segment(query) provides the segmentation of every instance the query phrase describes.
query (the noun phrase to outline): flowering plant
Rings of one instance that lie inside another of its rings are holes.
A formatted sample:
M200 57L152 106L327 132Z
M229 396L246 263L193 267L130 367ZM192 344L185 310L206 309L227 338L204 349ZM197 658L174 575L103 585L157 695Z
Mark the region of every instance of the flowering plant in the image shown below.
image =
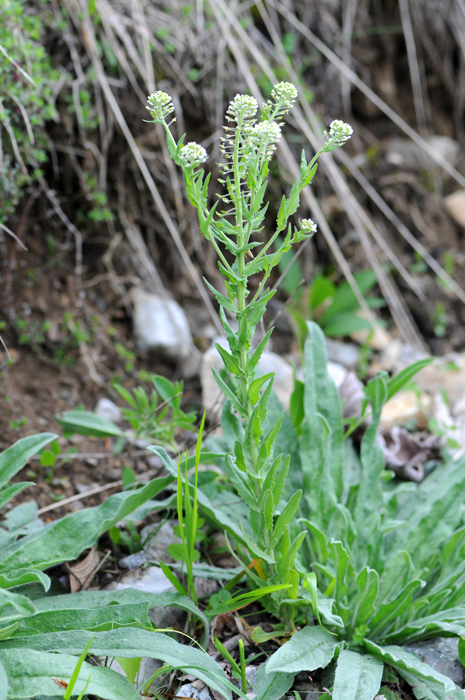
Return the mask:
M257 586L265 583L277 586L271 609L292 629L293 605L298 593L299 576L294 566L295 558L306 534L303 530L291 541L289 525L298 508L302 493L299 489L285 502L282 497L290 464L290 456L275 455L275 444L282 420L282 415L268 429L264 428L273 382L273 373L257 377L257 366L273 330L269 330L253 348L252 340L274 291L267 287L272 270L291 247L312 236L317 226L310 218L303 218L298 226L288 222L298 209L301 190L312 182L320 155L344 144L352 134L351 126L334 120L321 148L307 164L304 150L301 157L300 176L294 182L288 197L283 196L272 233L263 236L267 206L265 199L270 160L281 138L283 120L297 101L297 91L293 83L281 82L271 90L271 99L265 102L257 120L258 104L254 97L237 94L230 103L226 115L225 135L221 140L221 150L224 160L219 166L221 175L218 181L224 190L213 206L209 206L208 189L210 178L200 166L208 159L205 149L197 143L184 143L184 136L176 143L167 120L174 111L172 98L160 90L149 97L147 107L155 123L161 124L165 130L169 152L175 163L183 169L188 198L197 211L200 229L217 253L219 267L224 279L225 290L218 290L205 281L219 303L221 319L226 335L230 351L217 344L226 371L223 375L212 369L217 383L230 405L235 441L233 452L225 456L225 471L250 512L249 520L237 535L243 560L250 562L247 572ZM253 291L249 288L249 279L257 274L261 276ZM277 250L273 245L281 240Z

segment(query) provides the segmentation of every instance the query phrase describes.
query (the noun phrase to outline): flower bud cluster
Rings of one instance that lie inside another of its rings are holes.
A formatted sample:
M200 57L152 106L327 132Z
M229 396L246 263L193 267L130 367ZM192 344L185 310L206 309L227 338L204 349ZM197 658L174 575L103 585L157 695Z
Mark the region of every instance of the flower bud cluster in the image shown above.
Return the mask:
M182 147L180 152L180 156L185 166L189 168L194 167L200 165L206 161L208 157L207 153L204 147L200 145L195 142L190 142Z
M298 92L295 86L291 83L286 82L282 82L276 85L275 85L271 92L272 99L264 103L262 110L265 118L275 121L280 119L285 115L290 112L298 96Z
M298 92L295 86L292 83L282 82L276 85L275 85L271 92L271 95L274 101L288 111L292 108L294 103L298 96Z
M300 222L300 232L301 234L305 234L306 236L314 234L317 230L317 226L313 220L309 219L302 219Z
M252 96L237 94L235 97L230 103L226 113L226 121L234 121L237 123L243 122L245 120L249 120L254 118L258 109L258 103Z
M254 149L258 150L259 148L264 147L268 152L270 149L270 155L274 150L281 137L281 128L277 122L264 121L255 125L250 134L250 139Z
M346 141L350 139L353 133L352 127L348 124L340 120L335 120L331 122L330 127L329 136L325 131L325 145L331 145L334 147L342 146Z
M161 122L165 121L166 117L174 111L174 107L171 96L167 93L162 91L157 91L148 97L148 103L146 107L156 122Z

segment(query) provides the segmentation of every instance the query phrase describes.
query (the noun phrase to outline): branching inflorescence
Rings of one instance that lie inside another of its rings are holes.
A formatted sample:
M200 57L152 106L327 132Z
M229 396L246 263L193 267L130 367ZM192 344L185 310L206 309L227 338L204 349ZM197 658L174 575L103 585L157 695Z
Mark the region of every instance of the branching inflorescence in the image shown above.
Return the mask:
M316 232L316 224L309 218L302 219L298 227L289 222L299 207L300 192L313 180L319 156L344 144L352 133L351 126L334 120L322 146L308 164L303 150L301 158L300 175L294 182L288 197L283 196L273 231L258 241L256 236L264 227L267 208L265 201L269 163L279 143L284 119L296 102L298 94L294 84L283 82L272 88L271 99L265 102L257 119L259 108L256 98L246 95L236 95L227 108L225 132L220 147L224 162L219 165L221 176L219 182L227 191L210 207L208 201L209 176L199 167L208 159L205 149L197 143L183 144L184 136L176 143L166 120L174 110L171 96L159 91L149 97L147 107L155 123L160 123L165 130L169 152L175 163L183 168L187 193L190 201L197 210L201 231L215 248L225 287L222 292L205 281L220 305L220 313L230 350L216 345L224 363L225 373L212 372L226 399L236 437L233 451L225 457L225 468L229 478L250 512L250 521L238 537L238 549L244 562L253 562L247 573L258 587L266 582L276 587L270 608L292 628L293 609L292 602L297 596L299 576L293 564L305 535L303 530L292 541L289 525L297 510L301 496L299 490L284 504L282 498L290 461L289 456L275 455L275 441L281 425L282 416L265 429L265 423L274 375L258 376L257 365L270 337L272 328L252 350L252 338L274 292L266 286L273 268L278 265L284 253ZM258 274L262 275L252 294L248 284L249 278ZM227 211L217 211L220 201L227 205Z

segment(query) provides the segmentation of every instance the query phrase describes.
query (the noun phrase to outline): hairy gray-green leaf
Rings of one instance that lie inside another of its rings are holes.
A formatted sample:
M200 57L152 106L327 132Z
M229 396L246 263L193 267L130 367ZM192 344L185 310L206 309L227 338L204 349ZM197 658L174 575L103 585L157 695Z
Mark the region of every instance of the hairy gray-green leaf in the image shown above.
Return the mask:
M0 454L0 488L8 483L13 476L24 467L29 458L36 454L47 444L57 438L57 435L50 433L45 433L26 437L19 440Z
M281 700L286 694L292 686L294 679L294 673L280 673L282 672L267 673L265 664L261 664L258 669L256 680L253 687L253 692L256 700Z
M340 645L337 639L326 630L318 626L307 626L294 634L292 638L269 658L266 664L266 673L271 674L276 672L289 673L297 673L301 671L313 671L319 668L325 668L333 658Z
M111 496L100 506L80 510L52 523L6 547L0 552L0 580L3 575L7 581L13 569L45 569L67 560L71 560L78 557L84 549L90 548L102 534L136 508L159 493L173 481L173 477L168 476L152 480L145 486L137 490L118 493Z
M383 662L369 655L343 649L338 657L332 694L332 700L373 700L378 693L381 683L383 672Z
M196 648L182 645L165 634L141 629L122 628L110 631L94 633L80 630L48 633L4 641L0 647L0 662L3 658L4 650L14 649L19 659L25 649L79 655L92 639L90 650L93 655L103 656L138 657L142 656L161 660L171 666L193 674L208 685L223 694L226 698L230 698L233 686L227 679L219 665L205 653Z
M24 648L19 652L15 649L3 649L0 645L0 660L8 676L9 688L8 695L3 696L11 700L22 699L27 700L36 696L57 697L63 698L64 690L53 678L68 684L76 666L77 658L63 653L50 653ZM122 675L106 667L94 666L84 662L78 676L74 691L76 695L83 691L90 677L86 692L108 700L133 700L135 689ZM2 698L1 692L2 684L0 674L0 698Z

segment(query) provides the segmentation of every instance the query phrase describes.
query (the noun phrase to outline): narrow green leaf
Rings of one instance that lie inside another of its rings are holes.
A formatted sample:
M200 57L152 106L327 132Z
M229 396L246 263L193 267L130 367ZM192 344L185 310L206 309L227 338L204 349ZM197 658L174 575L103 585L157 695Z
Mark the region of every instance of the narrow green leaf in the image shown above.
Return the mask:
M217 301L225 310L229 311L234 314L238 313L237 312L237 307L225 296L219 292L203 277L205 283L210 290L214 295Z
M135 685L137 676L139 672L142 659L142 657L127 658L119 657L115 657L115 660L119 663L123 670L126 676L128 681L134 686Z
M318 164L316 163L304 177L302 180L301 185L302 188L307 185L311 184L312 181L315 175L317 170Z
M404 678L412 689L415 697L419 700L463 700L464 696L464 691L456 685L454 689L445 689L443 685L437 682L419 678L415 674L402 670L398 670L399 675Z
M63 700L70 700L71 695L73 691L80 672L91 645L93 638L91 638L84 649L80 655L72 674L70 680L63 696ZM91 673L89 674L88 682L90 682Z
M366 655L356 652L343 649L338 657L332 694L332 700L372 700L378 693L381 683L383 672L383 662L370 655Z
M267 674L272 674L276 672L291 673L297 673L301 671L313 671L317 669L326 667L339 649L340 645L329 632L318 626L307 626L294 634L292 638L269 658L265 666Z
M460 661L465 668L465 639L464 637L460 637L458 644L458 653Z
M230 372L237 376L241 376L242 373L237 358L232 355L225 350L219 343L216 343L215 346L222 359L226 369Z
M0 641L7 639L13 635L16 631L18 627L19 622L15 622L0 628Z
M374 570L366 567L358 574L355 585L358 590L351 603L351 625L353 629L368 622L377 608L376 603L378 595L379 579L379 574Z
M220 389L224 395L231 403L234 408L241 417L245 418L245 412L239 400L236 395L233 391L220 376L216 369L212 366L211 370L216 381Z
M34 482L20 482L22 483L14 484L4 489L0 493L0 509L7 503L15 496L26 488L34 485Z
M3 620L8 612L11 617L17 616L26 617L35 613L36 612L36 608L30 598L24 595L5 590L0 589L0 618Z
M168 566L164 562L160 561L159 564L163 572L166 577L180 594L187 597L187 592Z
M272 534L271 546L274 547L279 541L284 531L288 526L295 514L300 502L302 495L302 490L299 490L292 496L279 516L276 521Z
M409 382L416 373L433 362L434 358L430 357L428 358L424 358L410 365L388 381L388 391L387 400L389 400L402 388Z
M288 216L286 213L286 199L285 195L283 195L278 213L277 220L277 229L282 230L285 228Z
M287 454L283 462L282 466L276 479L274 484L273 493L276 504L278 504L282 496L285 487L291 461L291 456ZM281 455L276 459L281 461Z
M398 593L394 599L387 602L382 603L379 607L377 612L370 621L369 626L369 635L373 637L383 637L383 630L388 630L390 624L398 619L409 606L416 592L422 588L424 582L418 579L411 581Z
M294 680L294 673L280 673L282 672L267 673L265 664L261 664L258 669L256 680L253 687L254 700L280 700L285 697L287 697L287 693L291 687Z
M22 569L24 576L29 568L46 569L59 563L77 558L83 551L95 544L100 535L141 505L165 489L174 480L170 475L153 480L139 490L122 492L112 495L99 506L78 511L46 525L3 549L0 555L0 586L3 580L9 581L16 570ZM16 582L5 586L20 585Z
M269 373L255 379L250 385L248 394L250 400L252 404L256 404L260 396L260 391L264 384L268 381L274 378L274 373Z
M261 340L252 354L250 358L247 362L247 376L252 377L253 372L261 357L268 343L270 337L274 329L270 328L269 330Z
M293 566L295 558L305 538L307 531L302 531L296 536L288 550L286 556L279 562L278 567L278 574L283 577L285 577Z
M420 660L418 656L405 650L401 647L395 646L380 646L369 640L365 639L364 645L368 652L377 658L393 667L403 676L405 672L418 679L436 684L444 691L453 692L458 688L451 679L435 670L431 666ZM462 693L461 697L463 698L463 691L459 691Z
M57 422L63 426L64 430L71 432L78 432L79 434L97 437L118 437L124 435L123 431L111 421L101 417L92 412L86 411L65 411L62 415L56 417Z
M44 433L23 438L19 440L0 454L0 488L8 483L13 476L24 467L30 457L34 456L46 445L58 437L52 433Z

